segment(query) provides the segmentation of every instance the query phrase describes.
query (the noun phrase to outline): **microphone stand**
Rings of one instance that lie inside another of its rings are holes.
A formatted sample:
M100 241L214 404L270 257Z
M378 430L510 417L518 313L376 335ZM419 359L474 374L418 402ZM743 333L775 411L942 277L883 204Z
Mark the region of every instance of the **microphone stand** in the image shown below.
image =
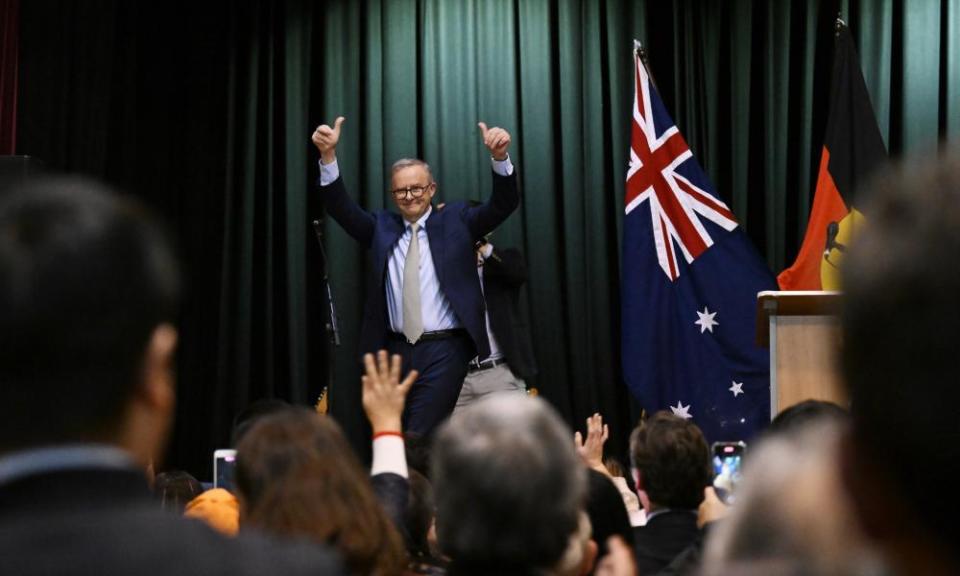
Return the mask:
M327 265L328 261L323 241L322 223L320 219L316 219L311 222L323 261L322 268L322 279L325 289L328 306L328 320L325 324L325 328L328 338L328 343L334 346L328 349L327 359L328 369L328 379L317 400L317 406L321 405L325 397L329 406L328 392L332 387L334 379L334 368L335 348L340 346L341 342L336 307L328 275Z

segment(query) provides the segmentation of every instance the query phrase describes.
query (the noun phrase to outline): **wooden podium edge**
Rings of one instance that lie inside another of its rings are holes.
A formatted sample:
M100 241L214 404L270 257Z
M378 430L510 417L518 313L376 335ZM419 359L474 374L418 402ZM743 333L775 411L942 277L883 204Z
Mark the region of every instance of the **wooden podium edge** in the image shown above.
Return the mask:
M833 291L762 291L757 294L756 341L759 346L766 348L770 346L770 316L834 316L839 314L841 303L841 292Z

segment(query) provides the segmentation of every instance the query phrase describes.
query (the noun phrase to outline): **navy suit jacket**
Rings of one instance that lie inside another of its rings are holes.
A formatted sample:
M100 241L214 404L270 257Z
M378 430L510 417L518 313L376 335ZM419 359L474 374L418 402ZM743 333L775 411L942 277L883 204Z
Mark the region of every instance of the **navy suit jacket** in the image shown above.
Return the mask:
M462 326L469 334L481 360L487 358L490 353L484 318L485 305L477 273L474 248L476 241L499 226L519 205L516 171L509 176L493 175L493 193L486 203L473 207L462 201L450 202L441 210L434 208L425 226L435 269L440 286ZM373 278L367 293L360 342L361 353L372 352L386 347L389 325L385 291L388 258L404 231L403 217L396 213L384 210L369 212L362 209L348 194L340 177L326 186L318 186L328 214L363 246L372 250Z
M527 279L527 268L521 252L514 248L494 248L490 256L485 261L483 267L483 282L485 299L492 332L513 373L520 378L529 381L537 372L528 322L520 309L520 289Z

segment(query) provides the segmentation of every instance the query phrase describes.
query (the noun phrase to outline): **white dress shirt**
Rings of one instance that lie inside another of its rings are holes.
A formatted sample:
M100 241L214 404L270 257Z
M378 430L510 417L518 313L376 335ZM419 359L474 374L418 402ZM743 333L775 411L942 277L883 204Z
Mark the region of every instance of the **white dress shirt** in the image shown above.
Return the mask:
M487 359L496 360L502 358L503 354L500 350L499 345L491 328L489 312L485 306L484 316L485 320L486 330L488 337L490 348L490 355ZM480 250L481 257L484 261L489 258L493 250L493 245L487 242ZM483 280L484 269L482 264L478 266L478 274L480 279L481 291L485 294Z
M432 212L432 205L419 220L418 238L420 261L419 279L420 285L422 319L425 332L458 328L461 324L440 287L430 249L430 244L425 225L428 218ZM386 300L390 329L395 332L402 333L403 325L402 309L403 279L404 264L411 237L411 226L409 222L404 221L404 231L388 258ZM319 161L321 186L329 185L339 177L339 168L336 158L329 165ZM507 176L513 173L513 166L509 155L503 160L491 159L493 171L502 176Z

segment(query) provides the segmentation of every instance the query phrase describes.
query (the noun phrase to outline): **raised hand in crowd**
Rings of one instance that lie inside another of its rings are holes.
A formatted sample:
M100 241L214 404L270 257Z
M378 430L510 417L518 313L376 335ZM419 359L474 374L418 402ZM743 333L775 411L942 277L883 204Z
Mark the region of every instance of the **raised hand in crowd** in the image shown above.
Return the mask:
M317 127L311 138L321 155L321 159L324 164L331 164L336 158L336 149L341 133L341 127L346 118L340 116L336 118L333 128L325 123Z
M490 152L494 160L501 161L507 159L507 153L511 140L511 136L505 129L498 127L488 128L484 122L478 122L484 144Z
M609 436L608 426L603 423L602 417L598 412L586 419L587 432L585 440L580 431L576 431L574 435L574 441L576 449L586 465L590 468L609 476L610 474L603 462L603 447Z
M697 524L698 528L703 528L704 525L722 518L727 514L729 507L720 500L712 486L709 486L704 489L704 499L698 507L698 513Z
M404 379L400 381L402 359L399 354L388 358L388 353L384 350L380 350L375 357L369 353L364 356L365 373L362 377L362 404L374 434L381 432L401 432L401 420L405 399L418 375L416 370L410 371Z

